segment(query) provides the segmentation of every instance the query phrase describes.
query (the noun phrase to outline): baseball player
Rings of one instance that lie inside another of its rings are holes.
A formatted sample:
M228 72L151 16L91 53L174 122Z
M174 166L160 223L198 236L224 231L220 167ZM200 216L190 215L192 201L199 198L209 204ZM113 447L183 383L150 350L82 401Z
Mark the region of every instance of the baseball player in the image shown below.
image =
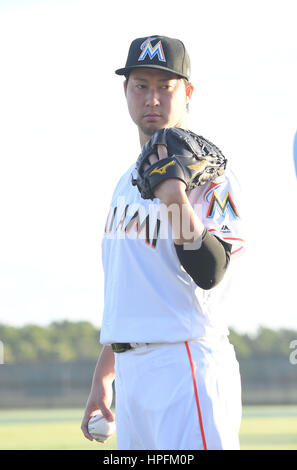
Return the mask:
M92 440L86 426L93 409L99 409L110 422L115 419L110 409L115 381L117 449L139 449L160 450L239 449L239 430L241 419L241 389L239 368L233 346L229 343L224 306L230 294L230 282L237 263L236 259L244 248L238 185L229 165L213 179L190 190L183 178L175 176L166 177L166 173L174 169L168 146L157 140L156 145L143 164L143 173L160 178L155 186L149 183L153 197L145 197L141 192L140 169L136 175L135 157L115 188L108 213L102 244L102 252L105 282L104 310L100 341L104 345L94 373L91 389L81 427L85 437ZM130 116L138 128L141 152L150 145L157 132L188 131L188 107L194 88L190 81L190 58L181 40L160 36L137 38L131 43L125 67L117 70L116 74L125 76L124 90ZM203 153L211 155L219 149L201 136L196 138Z

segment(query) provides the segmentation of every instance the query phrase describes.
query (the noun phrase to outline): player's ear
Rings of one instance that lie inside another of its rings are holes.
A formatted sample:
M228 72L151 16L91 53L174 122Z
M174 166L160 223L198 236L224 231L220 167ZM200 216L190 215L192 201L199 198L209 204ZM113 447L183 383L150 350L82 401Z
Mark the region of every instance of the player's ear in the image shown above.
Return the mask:
M186 103L189 104L191 98L194 90L194 87L189 81L186 85Z
M124 91L126 97L127 94L128 79L128 77L126 77L124 82L123 83Z

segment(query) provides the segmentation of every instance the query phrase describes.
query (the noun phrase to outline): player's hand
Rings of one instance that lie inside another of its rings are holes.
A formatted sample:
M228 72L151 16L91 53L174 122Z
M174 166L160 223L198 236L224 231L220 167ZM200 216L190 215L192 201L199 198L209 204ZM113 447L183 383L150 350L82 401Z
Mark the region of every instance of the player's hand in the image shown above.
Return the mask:
M93 437L89 434L88 429L88 423L92 412L99 409L105 418L109 421L114 421L115 419L113 414L110 409L112 401L113 394L112 383L98 386L96 388L92 389L89 397L87 402L84 414L81 425L81 429L85 437L91 441L93 440Z
M161 183L154 189L154 193L155 197L160 199L160 201L166 204L171 204L178 201L179 196L184 194L186 190L186 186L185 183L177 179L172 178L166 180ZM158 145L158 155L154 154L150 155L148 159L151 165L162 159L167 158L168 155L166 145ZM147 164L143 166L144 171L151 167Z

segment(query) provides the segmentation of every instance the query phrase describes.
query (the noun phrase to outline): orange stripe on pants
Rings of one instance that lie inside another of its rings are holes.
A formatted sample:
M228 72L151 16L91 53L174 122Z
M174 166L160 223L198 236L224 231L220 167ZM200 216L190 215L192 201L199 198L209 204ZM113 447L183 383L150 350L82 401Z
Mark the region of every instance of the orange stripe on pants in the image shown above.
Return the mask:
M206 440L205 437L201 412L199 400L195 373L194 366L189 346L187 340L185 343L190 363L192 372L192 374L194 389L196 402L198 414L200 428L203 442L203 446L204 450L207 450Z

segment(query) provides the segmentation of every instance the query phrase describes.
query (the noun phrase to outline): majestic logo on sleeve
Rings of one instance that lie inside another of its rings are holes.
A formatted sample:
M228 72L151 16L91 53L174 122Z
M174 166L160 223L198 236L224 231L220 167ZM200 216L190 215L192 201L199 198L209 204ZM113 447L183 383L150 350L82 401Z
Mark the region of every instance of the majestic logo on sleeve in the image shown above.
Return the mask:
M222 201L214 189L218 189L221 184L219 183L212 183L210 187L205 194L204 198L209 204L206 216L209 220L210 219L214 218L216 212L218 211L222 216L226 216L228 211L236 220L240 218L239 214L229 192L226 192L223 200Z
M150 38L146 39L141 45L140 48L142 51L138 59L138 61L143 61L147 55L151 61L155 56L157 56L159 61L164 62L166 62L166 60L161 41L157 41L159 42L154 46L152 46L151 41L154 39L150 37Z

